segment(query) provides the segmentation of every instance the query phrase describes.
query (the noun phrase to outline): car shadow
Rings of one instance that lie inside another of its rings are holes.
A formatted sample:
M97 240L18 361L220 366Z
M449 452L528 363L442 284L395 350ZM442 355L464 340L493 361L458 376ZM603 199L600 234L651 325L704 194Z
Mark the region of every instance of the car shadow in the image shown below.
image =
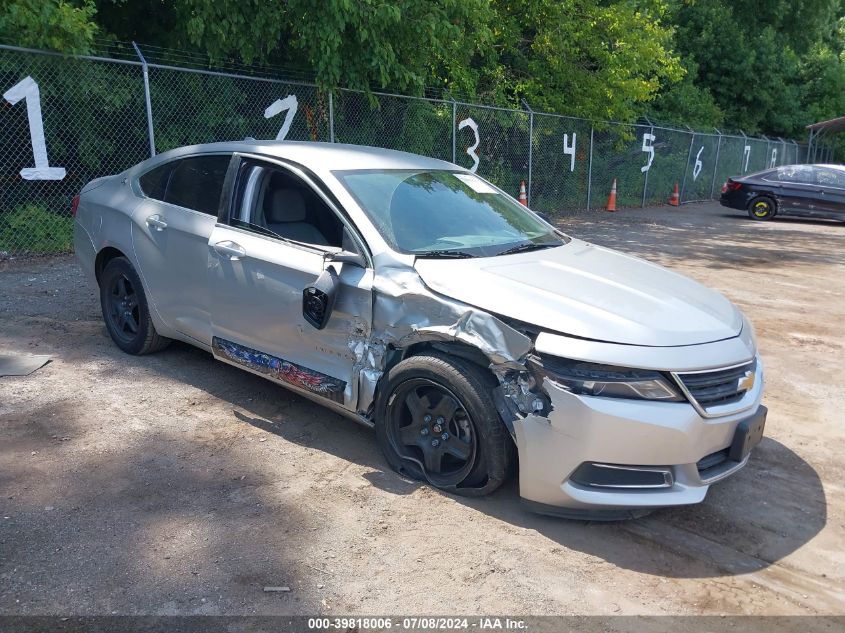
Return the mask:
M440 492L456 502L515 527L536 531L562 548L584 552L625 569L666 577L723 577L761 570L787 557L815 537L827 523L827 503L821 481L814 468L791 449L770 438L764 438L747 466L733 477L712 487L703 504L658 510L644 518L614 523L576 521L535 514L522 507L516 476L487 498L467 498ZM378 449L373 431L264 379L214 361L207 353L178 343L161 357L171 354L191 356L192 362L156 363L156 369L174 379L184 380L216 397L231 401L235 419L313 451L320 451L367 468L370 472L362 476L372 485L391 494L408 495L424 484L404 478L390 470Z

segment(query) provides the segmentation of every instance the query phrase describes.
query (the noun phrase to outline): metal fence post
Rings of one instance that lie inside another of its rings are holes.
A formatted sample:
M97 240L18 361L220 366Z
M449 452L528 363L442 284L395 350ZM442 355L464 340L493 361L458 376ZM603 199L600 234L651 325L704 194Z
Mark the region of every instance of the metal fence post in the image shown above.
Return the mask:
M152 158L156 155L154 133L152 110L149 82L149 76L147 63L137 44L133 40L132 45L142 64L142 69L145 93L145 98L149 141L150 147L150 154Z
M456 114L457 103L451 94L447 93L447 95L452 102L452 163L456 163L456 145L457 127Z
M529 137L528 160L528 172L527 195L527 203L530 208L531 204L532 180L533 137L533 132L534 112L525 99L522 99L522 103L529 113Z
M690 143L687 160L685 166L680 195L679 203L683 203L684 194L685 192L686 180L689 168L689 164L692 154L694 143L695 137L695 133L692 129L688 127L688 132L691 136Z
M715 190L716 176L718 172L718 168L720 155L720 149L722 136L721 131L714 127L719 136L717 144L717 148L711 185L710 199L713 199Z
M743 166L744 168L745 150L745 146L747 143L747 137L744 132L741 129L740 132L743 138L743 146L740 153L740 158L739 173L741 176L744 172Z
M588 171L587 194L587 203L586 210L590 211L591 195L592 166L593 158L593 151L594 129L591 125L590 136L590 145L589 150Z
M328 94L329 118L329 130L330 142L333 143L335 142L334 115L333 96L333 90L330 90Z

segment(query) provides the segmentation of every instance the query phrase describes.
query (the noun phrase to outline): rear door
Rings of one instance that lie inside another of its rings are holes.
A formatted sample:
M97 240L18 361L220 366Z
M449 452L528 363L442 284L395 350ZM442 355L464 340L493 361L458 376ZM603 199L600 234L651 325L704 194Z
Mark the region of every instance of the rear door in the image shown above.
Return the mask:
M357 384L364 341L370 336L373 270L350 264L327 264L325 254L343 249L364 252L363 241L330 200L297 168L244 156L233 179L230 210L212 232L209 242L208 284L211 295L213 354L219 359L330 401L347 409L356 410L358 391ZM339 289L333 311L325 329L318 330L303 318L303 292L330 265L338 272Z
M819 200L819 209L826 217L845 217L845 170L841 170L828 167L814 167L818 184Z
M208 242L217 221L223 184L232 155L228 154L207 154L178 159L164 164L140 176L137 183L145 198L133 213L133 244L146 290L157 311L166 324L181 333L206 345L211 345L211 329L207 282Z

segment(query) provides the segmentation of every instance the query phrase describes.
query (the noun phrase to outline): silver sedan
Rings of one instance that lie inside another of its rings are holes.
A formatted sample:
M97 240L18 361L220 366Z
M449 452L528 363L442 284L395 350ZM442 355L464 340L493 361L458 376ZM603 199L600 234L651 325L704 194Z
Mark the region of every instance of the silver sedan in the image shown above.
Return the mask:
M399 472L457 494L480 495L500 487L518 456L520 496L536 511L590 519L625 519L658 507L700 502L711 484L741 469L762 436L767 411L761 405L762 369L751 324L724 296L661 267L568 236L488 182L454 164L401 152L338 144L247 141L185 147L156 156L120 174L91 181L74 201L76 255L99 289L105 325L116 345L130 354L154 353L176 338L211 352L217 359L265 377L371 427L388 463Z

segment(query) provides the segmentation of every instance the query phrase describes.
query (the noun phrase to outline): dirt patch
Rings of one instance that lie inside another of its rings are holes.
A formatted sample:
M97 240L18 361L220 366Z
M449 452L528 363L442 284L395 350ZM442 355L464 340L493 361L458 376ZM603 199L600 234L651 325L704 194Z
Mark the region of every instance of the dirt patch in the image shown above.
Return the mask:
M55 360L27 378L0 378L0 614L309 614L313 613L724 614L845 614L845 524L842 350L845 340L845 224L791 220L755 223L712 204L595 214L561 223L564 229L580 237L656 261L722 291L747 313L756 327L767 374L768 433L744 472L712 488L703 505L657 512L642 520L616 524L585 524L530 515L520 507L515 481L490 497L467 501L402 479L387 468L371 432L259 378L212 360L207 353L182 345L142 359L124 355L107 338L94 288L87 285L72 257L0 262L0 350L51 354ZM265 593L263 586L289 586L290 593Z

